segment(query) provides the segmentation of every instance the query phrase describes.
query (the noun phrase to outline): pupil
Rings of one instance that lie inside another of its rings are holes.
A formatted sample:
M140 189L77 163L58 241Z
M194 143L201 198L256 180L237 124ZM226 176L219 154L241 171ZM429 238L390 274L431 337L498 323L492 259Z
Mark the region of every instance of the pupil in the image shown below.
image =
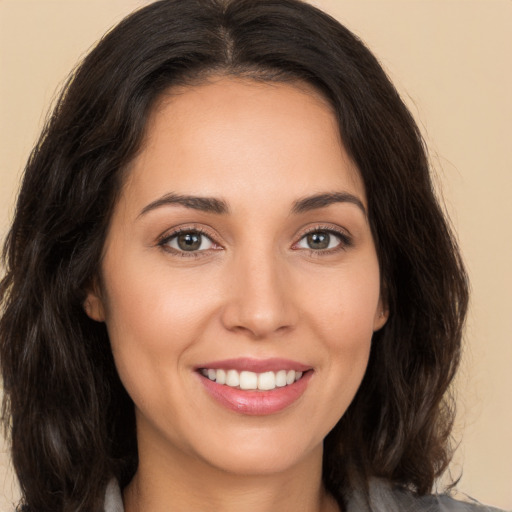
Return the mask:
M201 235L193 233L185 233L187 234L182 234L178 236L178 240L177 241L179 246L181 250L186 251L193 251L199 249L201 242Z
M324 249L328 248L330 240L330 234L323 232L318 232L314 233L310 233L307 237L308 246L313 249Z

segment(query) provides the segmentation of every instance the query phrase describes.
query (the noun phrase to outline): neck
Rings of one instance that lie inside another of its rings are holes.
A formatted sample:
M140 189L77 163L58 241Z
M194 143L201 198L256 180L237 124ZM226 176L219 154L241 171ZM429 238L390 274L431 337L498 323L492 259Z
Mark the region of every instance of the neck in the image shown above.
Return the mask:
M152 454L146 445L143 450L139 445L140 458L137 473L124 491L125 512L140 512L150 510L154 512L187 512L199 510L214 510L220 512L238 512L242 510L251 510L251 512L273 512L277 510L292 510L296 512L339 512L338 506L332 497L324 489L322 483L322 451L321 447L313 451L303 460L293 467L279 472L268 472L264 474L237 474L214 467L206 462L191 458L187 454L174 452L170 454L161 450Z

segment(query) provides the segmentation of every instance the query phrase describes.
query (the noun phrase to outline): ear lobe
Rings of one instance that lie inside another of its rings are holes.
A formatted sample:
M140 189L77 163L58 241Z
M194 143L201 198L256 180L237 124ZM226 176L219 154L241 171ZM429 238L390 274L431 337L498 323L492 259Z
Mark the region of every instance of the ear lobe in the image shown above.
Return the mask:
M374 332L380 330L386 323L389 317L389 311L386 305L384 305L382 299L380 299L375 315L373 328Z
M83 303L83 307L85 312L89 318L98 322L105 322L105 310L101 296L98 289L96 283L90 291L87 294L86 298Z

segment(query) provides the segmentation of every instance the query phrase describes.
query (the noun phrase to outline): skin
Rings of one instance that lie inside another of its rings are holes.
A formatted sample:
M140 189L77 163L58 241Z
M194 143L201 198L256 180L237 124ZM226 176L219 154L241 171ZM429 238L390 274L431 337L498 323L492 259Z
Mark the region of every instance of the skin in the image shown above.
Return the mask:
M205 84L168 92L153 110L143 148L129 167L126 180L112 218L104 250L100 283L89 293L85 306L92 319L106 322L119 375L135 404L140 464L134 479L124 492L125 510L179 511L202 510L232 511L339 510L321 485L322 441L351 403L366 370L373 332L383 326L387 317L381 298L378 260L366 213L367 202L363 182L342 144L333 113L325 100L305 84L266 84L219 76ZM207 395L195 367L203 362L240 357L290 359L309 365L314 371L304 394L289 407L275 414L252 416L229 410ZM221 214L157 201L170 193L215 198L223 201L229 212ZM335 191L351 195L361 202L341 201L300 212L293 211L293 205L304 197ZM184 253L170 236L176 227L206 232L199 251ZM330 234L330 249L310 248L305 232L335 230L343 235Z

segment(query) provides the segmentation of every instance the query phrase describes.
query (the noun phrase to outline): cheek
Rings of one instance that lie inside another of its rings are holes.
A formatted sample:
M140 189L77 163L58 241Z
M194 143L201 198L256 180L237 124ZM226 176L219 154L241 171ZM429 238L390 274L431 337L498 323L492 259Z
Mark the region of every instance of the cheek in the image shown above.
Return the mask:
M125 387L135 401L149 394L159 395L158 387L171 385L178 375L186 366L188 350L200 336L212 310L213 292L205 288L201 281L190 276L177 276L168 271L139 266L126 259L114 267L105 265L104 274L107 278L104 287L108 292L106 298L106 321L117 370Z
M120 339L125 343L131 340L146 346L156 344L154 348L161 344L168 347L170 341L174 346L185 340L184 334L200 327L201 317L197 312L207 310L214 296L213 291L204 286L204 281L191 274L183 275L156 267L125 265L125 267L109 273L109 279L105 287L108 291L106 313L106 321L113 340Z
M352 400L361 382L367 367L374 328L374 320L379 308L380 291L378 266L376 258L372 264L347 267L347 271L341 271L330 279L325 280L315 293L310 293L304 305L304 310L308 317L309 322L315 329L313 336L320 341L319 348L325 351L325 355L328 362L325 368L325 383L333 421L336 422L342 415Z
M375 318L378 313L380 304L380 279L378 263L375 257L356 265L348 264L330 275L326 274L320 282L316 283L314 289L305 294L304 308L306 312L310 312L311 317L332 343L341 347L366 340L370 340L373 333Z

